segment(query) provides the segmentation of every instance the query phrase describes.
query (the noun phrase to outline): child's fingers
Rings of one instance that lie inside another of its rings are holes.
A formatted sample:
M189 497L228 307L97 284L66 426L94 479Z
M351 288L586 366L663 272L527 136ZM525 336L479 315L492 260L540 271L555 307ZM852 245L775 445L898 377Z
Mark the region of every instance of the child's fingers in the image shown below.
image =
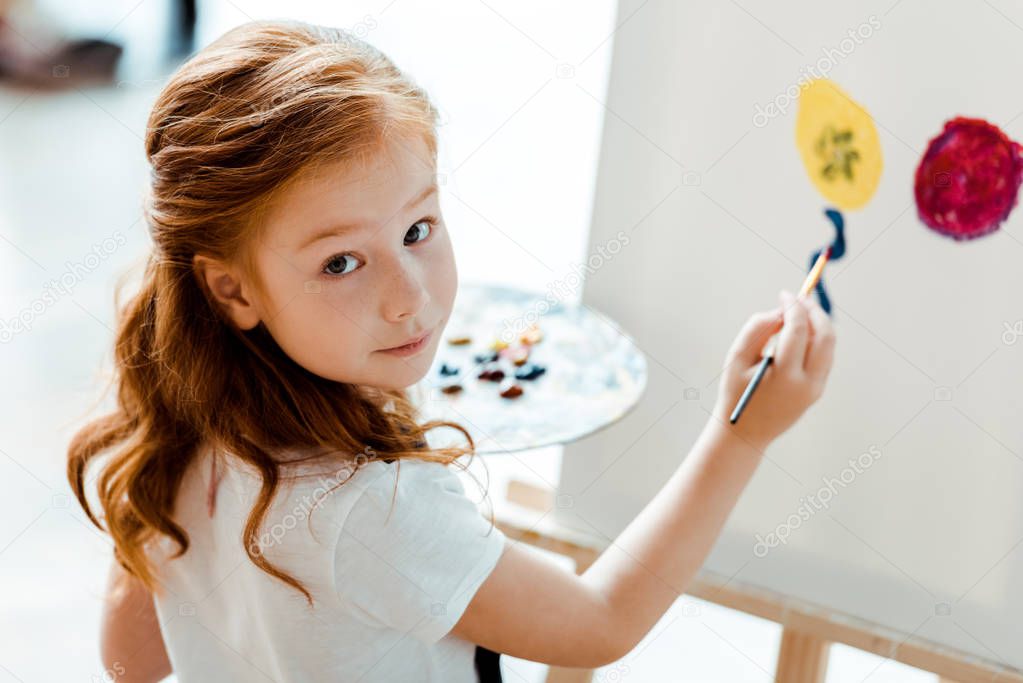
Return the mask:
M778 350L775 361L779 369L787 372L795 370L802 371L805 357L809 332L809 321L806 307L800 302L794 299L791 293L786 291L781 294L784 310L784 323L779 337Z
M832 363L836 337L834 328L830 317L815 300L808 302L810 324L813 331L812 339L807 348L804 364L804 368L809 376L815 379L822 379L827 375Z
M737 362L744 368L754 365L761 359L761 352L768 339L782 326L782 310L778 308L770 311L759 312L751 316L744 325L737 336L729 352L730 362Z

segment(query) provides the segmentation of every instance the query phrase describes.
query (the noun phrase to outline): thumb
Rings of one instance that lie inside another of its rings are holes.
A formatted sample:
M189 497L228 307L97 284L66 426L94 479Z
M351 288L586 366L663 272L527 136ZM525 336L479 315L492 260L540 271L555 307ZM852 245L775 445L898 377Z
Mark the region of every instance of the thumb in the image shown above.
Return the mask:
M764 346L770 338L782 326L782 308L755 313L747 320L734 341L729 353L730 362L737 362L744 368L756 364L761 358L761 353Z

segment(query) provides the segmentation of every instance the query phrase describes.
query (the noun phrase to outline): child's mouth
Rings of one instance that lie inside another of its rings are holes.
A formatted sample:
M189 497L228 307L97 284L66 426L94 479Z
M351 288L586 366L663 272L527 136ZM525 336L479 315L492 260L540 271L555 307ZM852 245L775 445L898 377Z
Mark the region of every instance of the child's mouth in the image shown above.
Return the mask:
M380 350L380 352L393 355L404 356L414 355L425 348L432 336L432 330L424 334L422 338L415 342L401 346Z

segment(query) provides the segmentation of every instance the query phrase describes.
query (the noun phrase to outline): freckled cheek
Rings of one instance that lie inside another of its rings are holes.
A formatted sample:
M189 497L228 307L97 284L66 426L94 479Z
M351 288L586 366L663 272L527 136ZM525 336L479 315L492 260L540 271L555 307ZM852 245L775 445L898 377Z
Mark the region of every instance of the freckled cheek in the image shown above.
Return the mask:
M381 345L371 335L372 331L377 328L379 315L373 295L377 288L373 286L354 288L328 282L324 282L320 292L313 300L314 304L304 314L318 332L319 337L326 340L336 350L351 349L362 346L376 348Z
M322 307L320 314L326 316L337 317L343 320L349 318L360 321L373 306L373 297L378 288L370 279L363 277L357 286L344 282L321 281L320 292L317 297L317 303Z

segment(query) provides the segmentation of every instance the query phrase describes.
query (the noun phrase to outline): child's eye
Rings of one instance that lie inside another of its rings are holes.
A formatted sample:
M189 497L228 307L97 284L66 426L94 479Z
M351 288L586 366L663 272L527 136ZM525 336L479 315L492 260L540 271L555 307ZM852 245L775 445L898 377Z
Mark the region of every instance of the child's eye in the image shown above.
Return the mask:
M338 254L333 256L324 264L323 271L325 274L337 276L347 275L352 270L346 270L345 263L356 260L349 254Z
M348 264L358 260L350 254L336 254L324 263L322 270L324 274L337 277L346 276L356 268L349 268ZM405 245L419 243L425 241L432 235L432 230L438 220L434 217L428 216L415 223L406 235ZM408 238L409 233L421 235L410 242Z
M414 241L413 243L425 241L432 234L432 230L436 222L436 218L432 217L425 217L413 225L409 232L415 231L421 234L425 232L424 236L420 239ZM425 230L420 228L420 226L425 226ZM410 243L406 238L406 244Z

